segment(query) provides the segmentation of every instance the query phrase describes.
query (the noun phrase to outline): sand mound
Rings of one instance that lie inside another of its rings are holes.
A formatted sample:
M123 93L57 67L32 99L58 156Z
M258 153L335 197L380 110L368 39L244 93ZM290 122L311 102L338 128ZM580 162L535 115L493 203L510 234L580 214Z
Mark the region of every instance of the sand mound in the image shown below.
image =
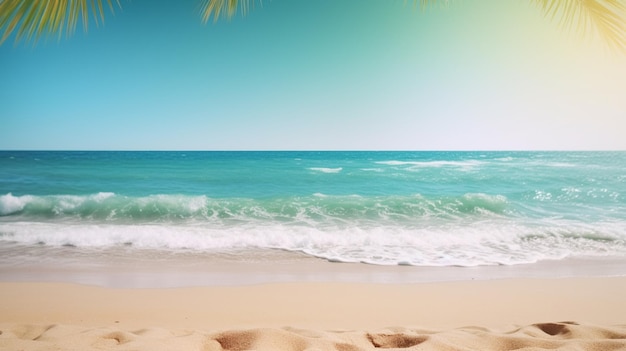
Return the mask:
M502 331L473 326L441 331L405 328L390 328L373 332L359 331L321 331L290 328L270 328L218 331L148 329L126 330L111 328L91 328L68 325L29 325L5 324L0 326L0 349L5 350L147 350L186 350L219 351L270 350L301 351L326 350L349 351L385 349L392 350L528 350L626 350L626 325L609 327L592 325L582 325L572 322L534 324Z

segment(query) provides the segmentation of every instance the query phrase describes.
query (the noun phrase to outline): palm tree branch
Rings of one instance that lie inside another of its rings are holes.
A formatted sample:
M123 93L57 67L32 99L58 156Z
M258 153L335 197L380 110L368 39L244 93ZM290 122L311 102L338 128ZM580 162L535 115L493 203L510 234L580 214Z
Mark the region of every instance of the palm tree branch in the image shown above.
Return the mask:
M239 9L241 13L245 15L256 2L256 0L202 0L201 5L201 10L200 10L203 22L207 22L212 16L215 22L221 17L231 18L237 11ZM262 0L258 2L262 4Z
M67 36L71 35L75 30L80 20L83 28L87 32L91 13L96 26L104 22L105 9L103 3L105 1L109 9L113 14L115 9L114 2L121 7L119 0L0 0L0 31L3 31L0 41L0 45L14 33L16 42L24 38L28 40L40 38L43 34L56 34L60 36L65 32Z
M560 26L570 31L575 31L584 35L594 31L598 33L611 47L616 48L626 49L626 6L623 0L531 0L543 10L546 16L553 20L559 17L558 22Z
M419 1L419 5L422 10L424 10L435 5L440 4L444 6L448 6L450 1L448 0L414 0L414 5L417 5Z
M602 36L608 39L611 44L618 47L626 47L626 27L625 23L626 19L626 7L618 1L614 0L605 0L607 6L603 6L598 0L589 0L585 2L588 6L589 17L591 21Z
M109 9L114 13L114 2L121 8L119 0L0 0L0 29L3 33L0 38L0 45L14 33L16 42L23 38L35 40L45 34L53 34L58 33L60 37L64 31L69 37L75 30L80 21L83 28L87 32L91 12L96 25L104 22L104 1L108 4ZM558 22L559 26L571 31L575 31L583 35L594 32L600 35L611 47L626 50L626 0L529 0L541 8L547 17ZM243 14L247 13L257 0L200 0L202 21L207 22L212 16L215 21L222 17L230 18L239 10ZM437 4L448 5L451 0L413 0L414 4L424 10Z
M34 6L27 6L21 7L25 10L22 16L24 17L24 21L29 24L28 26L20 27L17 33L17 37L20 38L24 36L31 37L37 26L37 21L36 23L37 18L35 15L36 12L41 12L39 8Z
M25 5L25 3L17 1L12 1L6 0L0 3L0 13L5 14L11 14L6 16L2 15L0 18L0 28L6 28L4 33L1 39L0 38L0 43L4 42L12 33L15 29L17 25L20 21L23 14L23 8Z

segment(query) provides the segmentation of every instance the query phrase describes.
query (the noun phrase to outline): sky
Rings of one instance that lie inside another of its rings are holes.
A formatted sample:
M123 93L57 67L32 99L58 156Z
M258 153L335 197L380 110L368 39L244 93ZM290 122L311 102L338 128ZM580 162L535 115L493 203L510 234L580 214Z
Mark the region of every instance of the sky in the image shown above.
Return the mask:
M598 36L584 37L566 32L528 1L479 0L456 3L447 8L439 6L423 11L402 0L266 0L244 16L203 24L197 0L121 0L122 9L106 15L105 25L91 25L86 34L80 29L70 37L41 39L37 43L6 41L0 48L0 149L83 150L578 150L626 150L626 54L610 51Z

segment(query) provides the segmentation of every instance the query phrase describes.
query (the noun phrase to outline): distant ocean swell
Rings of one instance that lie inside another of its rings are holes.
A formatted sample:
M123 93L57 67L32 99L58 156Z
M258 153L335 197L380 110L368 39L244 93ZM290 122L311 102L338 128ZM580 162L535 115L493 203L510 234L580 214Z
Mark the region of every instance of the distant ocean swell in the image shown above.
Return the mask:
M605 215L576 217L574 209L569 215L559 206L559 201L570 203L576 192L564 190L559 195L521 194L519 199L481 193L467 193L455 196L392 195L378 196L342 196L317 193L312 195L260 199L242 198L211 198L206 196L172 195L127 196L104 192L87 195L27 195L15 196L10 193L0 196L0 241L29 245L73 246L95 248L108 248L123 245L142 249L222 251L257 249L279 249L299 252L336 262L360 262L389 265L444 266L509 265L580 256L626 256L626 221L620 216ZM529 199L544 205L547 201L555 206L554 212L547 211L548 206L533 208ZM606 193L607 199L611 199L611 193L599 191L596 195ZM617 209L622 204L614 199Z

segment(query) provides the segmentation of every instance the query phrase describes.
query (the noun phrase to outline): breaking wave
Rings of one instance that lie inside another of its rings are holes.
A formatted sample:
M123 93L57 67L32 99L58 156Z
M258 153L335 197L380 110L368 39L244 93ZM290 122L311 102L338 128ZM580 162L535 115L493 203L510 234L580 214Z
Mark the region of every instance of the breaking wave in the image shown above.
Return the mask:
M383 265L446 266L509 265L584 256L626 256L626 221L616 218L592 221L544 216L533 219L519 214L513 203L504 196L475 193L444 197L408 196L337 196L318 193L303 197L258 199L238 198L215 199L205 196L171 195L156 195L137 197L103 192L84 196L66 195L36 196L7 194L0 196L0 241L32 245L40 245L108 248L122 245L139 249L223 251L247 249L278 249L298 252L335 262L360 262Z

